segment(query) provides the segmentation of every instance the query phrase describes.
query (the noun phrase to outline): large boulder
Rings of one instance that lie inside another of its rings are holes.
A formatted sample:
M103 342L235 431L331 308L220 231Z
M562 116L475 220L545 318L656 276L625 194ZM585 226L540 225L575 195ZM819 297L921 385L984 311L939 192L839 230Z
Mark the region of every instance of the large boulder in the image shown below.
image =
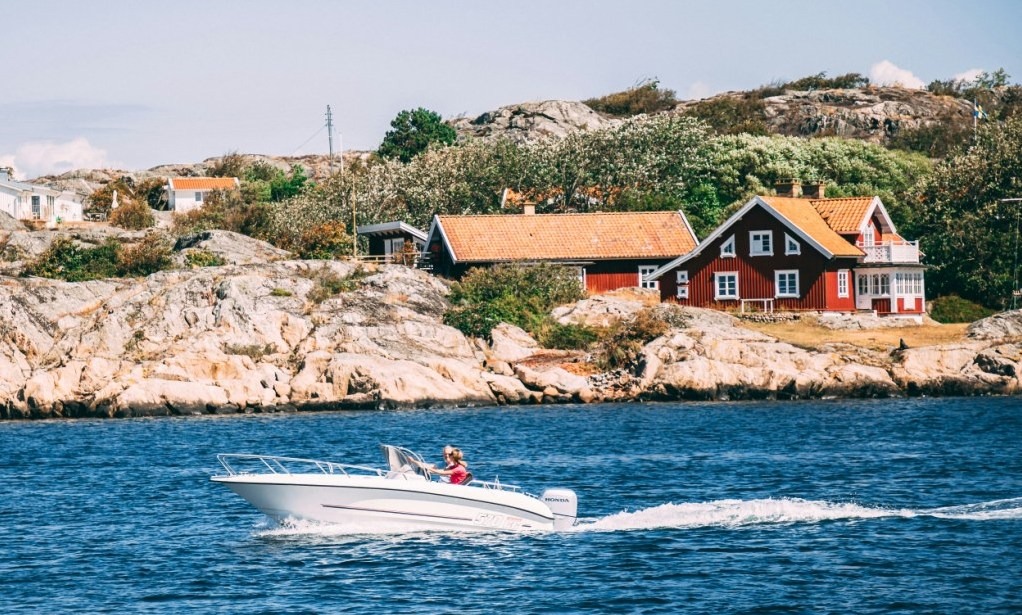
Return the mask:
M223 230L208 230L180 237L173 248L181 254L179 260L183 259L189 251L200 250L215 254L227 264L237 265L256 264L267 263L286 259L290 257L290 253L263 241L252 238L242 234Z
M967 336L973 339L990 340L998 340L1008 338L1022 338L1022 310L1012 310L999 313L970 324L966 332Z
M506 106L480 115L473 119L459 118L449 122L462 137L474 137L503 136L518 141L530 141L547 137L563 137L572 132L580 130L594 130L617 125L621 120L609 119L602 116L581 102L556 100L549 100L538 102L529 102Z

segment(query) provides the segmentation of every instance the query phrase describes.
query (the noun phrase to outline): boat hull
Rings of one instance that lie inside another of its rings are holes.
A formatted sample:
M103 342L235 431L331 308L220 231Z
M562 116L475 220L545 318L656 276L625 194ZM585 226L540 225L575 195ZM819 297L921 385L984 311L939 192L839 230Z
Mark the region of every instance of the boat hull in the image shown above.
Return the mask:
M229 476L216 476L211 480L225 485L265 514L279 522L294 519L348 526L352 532L438 530L499 530L522 531L554 529L554 515L542 501L520 492L380 476L346 476L315 474L242 474Z

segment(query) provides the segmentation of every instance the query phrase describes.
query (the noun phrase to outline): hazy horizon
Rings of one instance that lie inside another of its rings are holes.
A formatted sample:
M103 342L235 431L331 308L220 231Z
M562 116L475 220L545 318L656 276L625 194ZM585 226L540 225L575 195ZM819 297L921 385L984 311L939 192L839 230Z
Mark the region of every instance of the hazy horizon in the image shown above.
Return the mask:
M54 0L16 1L4 5L4 19L13 25L1 55L11 84L0 92L0 166L13 166L21 179L79 168L144 169L163 164L192 163L232 151L279 156L327 153L326 105L333 107L336 150L375 150L398 111L422 106L451 118L532 100L581 100L621 90L651 77L686 100L816 74L862 73L877 82L921 87L929 82L1004 68L1017 81L1022 75L1022 43L1014 30L1022 20L1022 4L1003 0L974 3L864 0L853 4L830 1L793 0L770 5L752 0L674 2L655 0L628 5L608 1L520 2L511 7L490 2L438 2L338 3L325 0L302 0L287 5L267 0L178 1L171 10L129 0L68 4Z

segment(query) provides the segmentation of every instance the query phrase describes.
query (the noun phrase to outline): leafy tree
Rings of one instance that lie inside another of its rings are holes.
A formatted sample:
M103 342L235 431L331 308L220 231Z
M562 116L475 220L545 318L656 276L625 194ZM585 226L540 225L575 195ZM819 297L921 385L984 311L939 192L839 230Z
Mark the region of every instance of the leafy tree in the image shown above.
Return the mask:
M392 130L387 132L378 151L379 155L388 158L396 158L405 163L424 151L432 144L452 145L456 140L456 132L452 127L444 123L440 115L422 107L414 110L402 110L391 123Z
M276 174L270 179L269 184L271 201L278 201L293 197L302 192L310 183L304 168L301 165L295 164L291 166L290 174L286 174L281 171L277 170Z
M1005 202L1000 199L1022 198L1022 118L1017 116L1002 124L983 124L975 146L940 163L929 178L921 184L917 199L924 205L912 233L921 238L921 247L933 269L927 275L927 290L930 295L956 295L989 307L1006 307L1010 302L1015 276L1020 202Z

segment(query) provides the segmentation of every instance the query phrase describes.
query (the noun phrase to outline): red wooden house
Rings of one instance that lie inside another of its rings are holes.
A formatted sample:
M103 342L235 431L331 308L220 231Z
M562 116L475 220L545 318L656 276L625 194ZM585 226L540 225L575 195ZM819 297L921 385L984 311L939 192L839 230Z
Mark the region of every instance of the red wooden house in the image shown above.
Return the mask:
M662 299L692 306L722 309L804 310L849 312L866 309L881 314L908 314L918 316L925 312L923 272L917 243L901 239L879 197L823 198L823 185L817 185L807 198L799 198L801 187L796 181L779 186L779 192L788 196L759 196L752 199L693 250L657 269L648 279L659 280Z
M585 289L593 294L625 287L657 288L657 281L645 277L669 261L692 250L698 243L690 225L682 212L638 212L535 215L533 207L527 207L523 215L483 215L435 216L430 229L424 254L434 273L452 278L460 278L470 267L487 266L499 263L555 263L577 268Z

